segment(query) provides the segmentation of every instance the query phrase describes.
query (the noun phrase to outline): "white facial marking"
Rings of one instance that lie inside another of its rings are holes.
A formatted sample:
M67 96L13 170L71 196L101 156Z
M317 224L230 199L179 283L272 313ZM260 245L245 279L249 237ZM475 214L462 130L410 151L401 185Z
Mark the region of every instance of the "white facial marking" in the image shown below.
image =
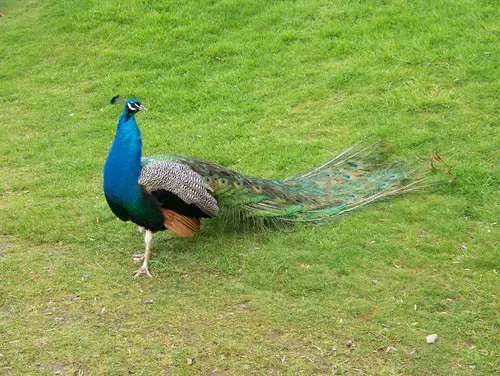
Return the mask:
M136 109L131 103L127 103L128 108L132 111L136 111Z

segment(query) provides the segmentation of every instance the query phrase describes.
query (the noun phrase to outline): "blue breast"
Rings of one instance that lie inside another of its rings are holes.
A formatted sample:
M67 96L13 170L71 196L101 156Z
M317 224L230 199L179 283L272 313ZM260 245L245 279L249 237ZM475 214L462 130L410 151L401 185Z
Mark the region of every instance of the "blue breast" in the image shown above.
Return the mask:
M163 216L157 201L150 195L137 183L140 175L141 165L142 142L137 124L133 116L128 116L125 109L120 118L114 140L104 167L104 194L111 209L117 217L125 221L130 220L139 225L152 230L159 230L164 229L163 222Z

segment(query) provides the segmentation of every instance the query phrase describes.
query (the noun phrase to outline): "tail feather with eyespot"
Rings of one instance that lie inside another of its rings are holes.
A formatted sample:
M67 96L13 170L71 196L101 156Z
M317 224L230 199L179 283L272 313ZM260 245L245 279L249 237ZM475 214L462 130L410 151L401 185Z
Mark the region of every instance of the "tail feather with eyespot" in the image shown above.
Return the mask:
M142 162L145 166L152 160L167 160L185 165L200 175L211 188L220 208L218 217L230 222L243 222L263 220L267 221L297 223L302 222L322 222L362 207L368 204L408 192L420 190L432 184L426 172L408 169L396 162L389 162L385 155L385 148L376 143L369 145L356 145L344 151L328 162L306 173L281 181L270 179L262 179L244 175L219 165L192 158L162 155L143 158Z

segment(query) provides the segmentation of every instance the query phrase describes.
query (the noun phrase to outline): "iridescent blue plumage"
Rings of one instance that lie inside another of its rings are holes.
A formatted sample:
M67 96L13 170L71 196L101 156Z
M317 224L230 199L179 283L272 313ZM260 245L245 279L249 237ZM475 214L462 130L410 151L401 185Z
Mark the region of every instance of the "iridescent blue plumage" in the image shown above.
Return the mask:
M131 98L125 102L124 109L118 123L116 135L104 167L104 191L106 199L111 209L116 216L125 221L129 220L149 230L156 231L165 229L163 216L157 201L138 184L141 168L142 143L139 130L135 118L137 112L144 108L137 99Z

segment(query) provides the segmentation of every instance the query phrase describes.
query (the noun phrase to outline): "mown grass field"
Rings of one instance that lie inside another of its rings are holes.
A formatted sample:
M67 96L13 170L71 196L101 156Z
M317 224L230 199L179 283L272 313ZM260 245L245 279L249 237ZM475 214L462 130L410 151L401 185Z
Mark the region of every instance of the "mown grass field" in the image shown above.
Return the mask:
M141 1L5 0L0 3L0 124L0 375L127 375L259 375L263 374L492 375L499 370L499 173L500 13L497 1L341 1L311 0L283 1ZM199 157L257 176L283 178L314 166L355 142L372 137L385 138L397 158L411 164L437 147L450 166L457 183L383 202L318 227L298 227L290 231L222 233L208 220L198 238L182 239L163 234L154 239L153 277L133 281L131 255L144 249L134 225L115 220L102 195L102 169L121 109L107 103L116 94L140 98L149 111L139 115L145 155L165 153ZM426 344L426 336L435 333L440 337L434 345Z

